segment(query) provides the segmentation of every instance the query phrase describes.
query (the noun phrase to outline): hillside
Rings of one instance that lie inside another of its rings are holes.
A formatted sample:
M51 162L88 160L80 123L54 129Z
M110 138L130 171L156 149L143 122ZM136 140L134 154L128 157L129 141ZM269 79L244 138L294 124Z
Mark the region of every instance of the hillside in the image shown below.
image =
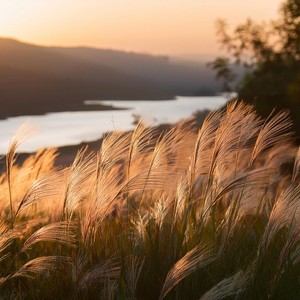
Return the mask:
M213 94L219 90L219 85L215 83L214 74L203 64L198 63L194 65L182 63L172 62L166 57L162 57L117 51L96 49L80 47L74 48L45 47L27 44L11 39L1 38L0 43L0 78L1 108L0 117L28 114L38 114L55 111L84 109L82 102L87 99L146 99L153 100L173 98L176 94L191 95L203 92Z

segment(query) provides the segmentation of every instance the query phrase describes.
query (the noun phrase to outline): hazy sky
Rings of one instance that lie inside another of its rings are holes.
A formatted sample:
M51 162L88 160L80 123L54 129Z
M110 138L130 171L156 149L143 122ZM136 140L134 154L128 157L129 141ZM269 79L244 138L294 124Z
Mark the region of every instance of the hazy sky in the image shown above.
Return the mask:
M243 0L0 0L0 36L13 37L25 41L46 45L62 45L67 46L82 45L158 54L182 55L215 54L218 50L215 33L215 22L217 18L225 18L232 26L241 22L249 17L259 21L276 17L281 0L253 0L249 1Z

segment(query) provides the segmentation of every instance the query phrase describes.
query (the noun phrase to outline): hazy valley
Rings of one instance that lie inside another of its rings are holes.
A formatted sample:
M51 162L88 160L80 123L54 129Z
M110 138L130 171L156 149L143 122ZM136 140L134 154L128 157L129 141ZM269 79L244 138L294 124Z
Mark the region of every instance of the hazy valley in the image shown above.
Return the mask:
M27 44L11 39L1 38L0 43L0 76L1 108L0 117L39 114L57 111L84 110L83 101L88 99L107 100L118 99L145 100L173 99L175 95L216 95L221 89L221 84L215 81L214 73L207 67L205 62L189 62L172 59L161 56L156 56L111 50L105 50L81 47L74 48L46 47Z

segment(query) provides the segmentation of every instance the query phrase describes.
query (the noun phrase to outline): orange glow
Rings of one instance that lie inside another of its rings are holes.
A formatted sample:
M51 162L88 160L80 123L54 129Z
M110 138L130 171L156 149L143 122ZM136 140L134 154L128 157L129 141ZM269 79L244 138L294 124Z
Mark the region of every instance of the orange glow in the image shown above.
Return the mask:
M224 18L234 26L249 17L259 21L276 17L279 5L283 1L277 0L251 1L229 0L111 0L30 0L23 1L16 0L0 0L0 36L13 37L28 42L45 45L73 46L81 45L105 48L121 49L131 51L161 54L181 55L186 54L216 54L219 50L216 42L215 29L214 25L217 18Z

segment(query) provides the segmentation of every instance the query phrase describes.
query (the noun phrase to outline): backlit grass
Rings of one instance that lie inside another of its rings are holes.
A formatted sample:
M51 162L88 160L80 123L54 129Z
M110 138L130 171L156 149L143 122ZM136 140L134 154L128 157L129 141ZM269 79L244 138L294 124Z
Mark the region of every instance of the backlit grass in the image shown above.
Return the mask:
M264 120L257 116L253 107L235 102L227 105L227 109L209 113L199 130L191 119L179 123L163 133L139 123L133 132L113 132L105 137L97 153L89 153L84 149L79 152L71 166L63 169L53 166L57 153L55 149L40 150L19 166L15 162L17 148L27 130L23 127L12 141L6 159L6 170L0 178L0 298L9 299L298 299L300 295L300 216L299 212L300 194L299 180L300 164L300 153L292 142L291 123L286 112L281 112Z

